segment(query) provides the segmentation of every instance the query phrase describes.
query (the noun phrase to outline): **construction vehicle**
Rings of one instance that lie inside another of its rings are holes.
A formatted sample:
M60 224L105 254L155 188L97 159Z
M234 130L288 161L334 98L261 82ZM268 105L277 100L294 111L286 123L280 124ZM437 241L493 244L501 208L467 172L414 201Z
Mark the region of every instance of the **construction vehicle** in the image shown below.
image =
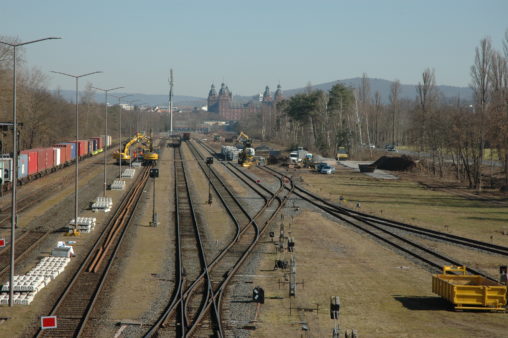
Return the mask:
M137 143L141 142L143 144L147 146L151 146L151 140L143 134L141 133L137 133L126 143L122 152L116 151L113 154L113 158L119 162L121 161L122 164L128 164L132 161L136 159L136 156L131 156L130 151L130 147Z
M336 160L340 161L344 160L348 160L348 154L345 147L339 147L339 148L336 155Z
M156 165L158 158L159 160L159 155L157 151L154 150L153 144L152 131L150 131L150 136L148 146L148 151L144 153L143 162L146 166L152 164Z
M238 154L238 163L244 167L249 167L253 165L257 165L257 161L255 158L255 151L252 146L252 142L251 138L242 131L237 138L237 142L242 143L243 147L242 151Z

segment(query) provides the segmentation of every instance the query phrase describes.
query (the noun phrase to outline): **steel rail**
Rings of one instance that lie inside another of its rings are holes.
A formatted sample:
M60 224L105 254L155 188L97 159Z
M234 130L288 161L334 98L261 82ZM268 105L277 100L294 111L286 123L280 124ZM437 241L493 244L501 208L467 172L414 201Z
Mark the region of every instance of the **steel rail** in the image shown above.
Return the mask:
M67 337L80 335L103 285L110 267L117 252L123 236L123 233L114 249L107 265L103 270L103 274L88 273L84 271L94 257L96 250L105 238L107 231L103 231L97 239L80 265L53 307L49 315L58 315L59 311L64 310L63 306L65 301L72 297L73 290L79 294L79 302L75 303L69 300L71 306L75 306L80 314L76 315L59 316L59 329L43 330L39 329L35 336L39 337L48 335L52 337L57 336L62 336ZM110 218L105 228L106 229L110 228L114 223L116 218L122 213L122 209L127 205L133 202L136 192L140 194L148 176L149 169L147 166L138 177L137 181L122 200L114 215ZM92 284L96 287L90 286L85 276L93 276ZM84 292L91 292L86 302ZM80 282L84 285L79 290L75 290ZM139 200L139 195L135 202L137 204Z
M463 265L455 260L440 254L434 251L424 247L408 239L401 236L397 235L392 232L375 225L367 219L350 214L341 208L334 208L329 206L330 203L326 201L322 198L312 193L310 193L301 187L295 186L298 191L294 192L297 196L328 213L367 233L392 246L426 263L439 272L442 271L443 263L440 264L426 258L411 249L406 248L372 231L367 229L360 225L345 218L345 217L349 217L363 223L396 239L412 246L418 250L422 251L439 259L454 265ZM290 177L271 168L264 168L265 171L270 172L274 175L288 178ZM468 269L470 273L481 275L496 282L497 280L481 272L472 269ZM306 194L311 197L307 197L303 194Z

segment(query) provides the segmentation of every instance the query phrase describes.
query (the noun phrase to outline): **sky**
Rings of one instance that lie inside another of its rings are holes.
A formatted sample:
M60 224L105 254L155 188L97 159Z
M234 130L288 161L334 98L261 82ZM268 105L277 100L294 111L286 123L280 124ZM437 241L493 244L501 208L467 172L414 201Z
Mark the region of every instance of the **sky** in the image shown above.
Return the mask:
M503 37L508 27L508 0L502 0L366 0L264 1L221 0L209 1L185 0L109 1L29 0L4 1L0 5L0 35L27 41L58 35L62 40L52 40L26 46L24 50L25 66L39 69L48 76L47 84L50 89L74 89L74 79L50 73L51 70L74 74L82 74L99 70L105 72L80 80L101 88L125 87L123 93L164 94L168 92L169 69L173 69L176 95L206 97L211 84L226 83L235 95L252 95L261 92L267 84L273 91L279 83L284 90L305 87L308 83L317 84L367 75L372 78L397 79L406 84L417 84L425 68L434 68L438 85L468 86L475 50L482 38L489 36L495 48L501 50Z

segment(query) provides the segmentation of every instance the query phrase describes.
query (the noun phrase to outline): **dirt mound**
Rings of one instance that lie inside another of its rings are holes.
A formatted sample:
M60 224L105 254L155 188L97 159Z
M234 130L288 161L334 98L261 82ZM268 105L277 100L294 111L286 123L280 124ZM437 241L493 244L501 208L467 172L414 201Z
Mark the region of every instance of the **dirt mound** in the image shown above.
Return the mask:
M381 157L373 163L378 169L394 171L404 171L412 169L416 166L416 162L410 157L406 155L400 156L383 156Z

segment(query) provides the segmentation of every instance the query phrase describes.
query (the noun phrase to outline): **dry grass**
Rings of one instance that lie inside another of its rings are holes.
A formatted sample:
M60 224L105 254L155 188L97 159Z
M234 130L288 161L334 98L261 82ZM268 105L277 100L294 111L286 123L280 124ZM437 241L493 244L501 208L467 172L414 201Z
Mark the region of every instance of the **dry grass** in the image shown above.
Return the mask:
M448 231L455 234L468 236L502 245L506 245L508 237L502 234L503 230L508 230L508 207L486 201L467 199L450 193L425 189L416 182L406 179L401 179L396 181L375 179L362 174L343 169L338 169L336 175L321 175L302 170L301 175L304 179L304 186L310 190L314 191L338 204L340 195L344 197L346 206L354 208L359 201L360 210L381 216L442 231Z

